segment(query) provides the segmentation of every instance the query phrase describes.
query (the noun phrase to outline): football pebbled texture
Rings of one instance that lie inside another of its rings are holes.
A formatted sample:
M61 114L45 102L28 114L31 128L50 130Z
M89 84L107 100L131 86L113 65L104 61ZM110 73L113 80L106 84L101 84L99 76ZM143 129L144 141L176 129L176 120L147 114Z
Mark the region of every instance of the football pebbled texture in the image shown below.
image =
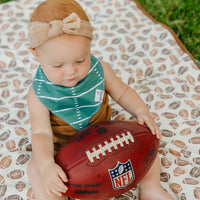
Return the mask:
M79 132L62 146L58 152L55 159L57 164L59 164L66 173L69 181L65 184L68 186L68 190L64 195L72 198L93 200L98 199L105 199L117 196L131 189L143 178L150 168L157 154L159 146L159 141L150 131L146 126L139 125L136 121L110 121L96 124L85 128Z

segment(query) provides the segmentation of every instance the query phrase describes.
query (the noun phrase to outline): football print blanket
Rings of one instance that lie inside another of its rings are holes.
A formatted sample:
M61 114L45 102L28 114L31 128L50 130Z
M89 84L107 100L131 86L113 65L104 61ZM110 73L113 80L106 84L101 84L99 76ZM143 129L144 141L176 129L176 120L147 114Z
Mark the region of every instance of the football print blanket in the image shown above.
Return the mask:
M161 185L177 200L193 200L200 199L200 76L200 70L198 64L178 39L176 35L167 27L157 22L142 9L136 2L129 0L122 1L118 0L78 0L89 16L92 24L95 28L92 46L92 53L97 57L111 64L116 73L123 81L136 90L148 106L152 115L160 127L163 138L160 144L159 152L161 161ZM29 45L27 24L34 8L42 1L38 0L18 0L0 5L0 199L5 200L35 200L27 177L26 168L31 155L31 131L26 99L27 93L38 65L31 54L27 49ZM110 104L113 110L112 115L113 120L133 119L130 115L110 99ZM128 192L112 199L128 200L138 199L138 185Z

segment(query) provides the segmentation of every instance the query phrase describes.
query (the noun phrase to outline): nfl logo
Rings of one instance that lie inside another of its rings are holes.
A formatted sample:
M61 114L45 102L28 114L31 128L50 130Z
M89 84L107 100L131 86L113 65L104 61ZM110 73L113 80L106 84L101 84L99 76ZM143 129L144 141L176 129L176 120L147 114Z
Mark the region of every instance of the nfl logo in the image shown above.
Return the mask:
M122 163L118 162L118 163L114 169L108 169L111 180L112 181L113 189L117 190L118 189L126 188L130 183L132 183L135 178L133 168L130 159L125 163Z

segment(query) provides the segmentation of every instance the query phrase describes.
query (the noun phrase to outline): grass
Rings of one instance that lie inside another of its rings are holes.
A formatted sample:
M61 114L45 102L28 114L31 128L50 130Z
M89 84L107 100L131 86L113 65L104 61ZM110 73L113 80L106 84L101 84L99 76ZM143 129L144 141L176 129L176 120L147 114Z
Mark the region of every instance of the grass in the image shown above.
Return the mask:
M158 21L164 24L165 24L173 30L182 42L184 45L193 56L196 59L200 60L200 1L198 0L137 0L146 11L153 17ZM0 3L3 3L7 1L12 1L10 0L0 0Z
M0 0L0 3L4 3L9 1L13 1L11 0Z
M137 0L144 9L154 18L158 21L164 24L165 24L173 30L182 42L187 49L193 56L196 59L200 60L200 1L198 0Z

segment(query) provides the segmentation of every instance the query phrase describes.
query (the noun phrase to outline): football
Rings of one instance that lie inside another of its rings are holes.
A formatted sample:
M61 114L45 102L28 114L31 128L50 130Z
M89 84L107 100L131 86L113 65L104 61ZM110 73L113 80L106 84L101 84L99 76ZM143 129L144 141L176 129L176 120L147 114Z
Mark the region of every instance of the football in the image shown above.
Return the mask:
M58 152L55 159L56 161L66 173L68 178L67 187L68 185L68 191L63 195L70 197L80 199L89 199L93 200L98 199L105 199L117 196L131 189L143 178L150 168L157 154L159 146L159 141L150 131L147 127L140 125L135 121L111 121L99 123L88 127L79 132L62 146Z

